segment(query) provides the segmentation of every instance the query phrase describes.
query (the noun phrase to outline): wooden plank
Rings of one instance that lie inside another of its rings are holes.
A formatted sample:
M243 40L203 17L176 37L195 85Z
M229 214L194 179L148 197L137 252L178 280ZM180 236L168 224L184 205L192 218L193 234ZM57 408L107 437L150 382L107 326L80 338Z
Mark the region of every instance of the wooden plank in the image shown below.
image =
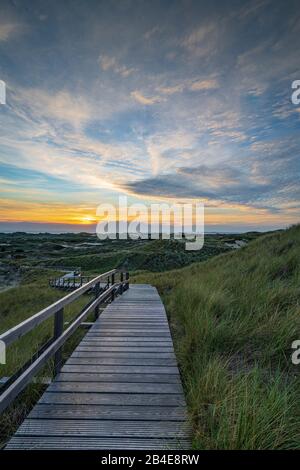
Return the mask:
M129 374L134 373L138 373L145 374L143 373L162 374L173 374L178 375L178 368L175 366L148 366L108 365L99 365L98 362L95 364L91 364L90 362L86 364L79 364L75 361L71 361L72 357L66 364L62 370L63 372L66 367L70 366L77 367L83 367L87 371L93 371L100 374L103 373L124 373Z
M145 329L141 330L140 329L134 330L125 330L109 329L105 329L98 332L94 331L94 330L86 335L86 339L92 338L111 337L109 338L118 337L127 337L127 338L139 336L140 337L148 337L149 335L158 338L162 337L169 339L171 338L170 333L163 330L156 330L152 329L146 330Z
M142 333L141 337L142 336L145 336L146 333L150 333L148 334L151 335L151 333L156 333L154 334L161 333L166 334L170 336L170 332L167 330L165 326L159 327L161 326L149 327L131 328L133 327L123 325L123 327L118 327L114 325L113 327L106 326L106 327L95 329L97 328L93 328L86 334L89 334L87 335L104 333L109 334L116 334L120 333L125 334L133 333L135 334Z
M94 419L132 420L157 421L184 421L187 419L187 415L185 407L168 407L142 406L138 407L134 406L120 406L90 405L70 404L68 405L54 404L49 405L45 404L37 404L31 412L29 416L30 418L41 419L89 419L87 420Z
M147 346L147 342L144 347L131 346L130 344L123 345L119 346L103 345L99 346L98 344L93 346L79 346L73 354L73 358L77 352L83 351L88 352L88 351L99 352L110 352L108 351L115 352L141 352L139 353L148 352L152 352L154 355L152 347ZM165 347L160 347L155 349L156 354L160 353L173 352L173 348L167 346L163 346Z
M122 316L120 314L116 315L105 316L104 317L103 312L100 317L102 320L108 320L109 317L110 322L120 323L121 322L123 323L126 319L126 325L128 320L129 323L130 322L139 322L144 324L145 323L153 323L157 324L164 323L164 321L162 321L162 317L159 313L159 315L152 315L148 314L146 315L142 315L138 313L134 316L129 314L129 310L126 310ZM95 328L98 324L99 323L95 323ZM167 327L167 325L164 326Z
M186 450L190 449L190 440L181 438L180 439L134 438L90 438L85 436L73 437L64 436L64 438L48 436L14 436L7 446L8 450L24 449L39 450L53 450L51 449L61 450L65 449L70 450L118 450L116 449L125 450L175 450L177 449Z
M132 338L111 338L105 337L107 338L90 338L89 340L85 339L80 343L83 345L87 344L92 345L102 345L107 344L118 346L126 345L137 346L142 346L146 345L148 347L152 346L153 347L172 347L172 341L160 339L159 341L155 338L151 337L147 338L148 337L142 338L138 337Z
M147 342L139 341L115 341L117 340L111 341L94 341L89 342L82 342L82 347L88 346L99 347L117 348L121 347L125 348L138 347L150 349L154 352L157 348L161 348L167 352L170 348L172 343L168 342L156 341Z
M126 321L125 320L132 323L135 322L139 321L141 323L149 323L150 320L152 324L153 323L163 323L161 315L142 315L138 314L135 316L130 315L129 310L126 310L122 316L118 315L119 316L110 315L109 319L112 322L118 323ZM109 317L103 316L103 312L100 318L105 319L105 321Z
M50 392L46 391L41 398L39 402L49 404L55 403L66 404L94 404L115 406L113 405L134 406L185 406L185 401L182 394L175 394L171 395L165 394L117 394L104 393L64 392Z
M186 437L188 428L186 424L181 422L165 421L129 421L116 420L112 421L104 420L61 420L33 419L27 418L19 428L15 434L23 436L27 434L33 436L45 435L50 436L72 436L76 437L80 436L103 437L118 437L122 438L127 437L165 438L170 437L175 438Z
M129 325L129 321L126 326L131 330L135 330L134 331L142 329L145 331L145 329L152 329L156 331L166 331L166 326L162 323L157 324L159 323L139 322L135 321L130 324ZM121 329L124 324L119 321L117 322L113 322L97 324L93 327L93 332L96 333L109 329Z
M48 386L48 392L66 392L77 393L81 392L88 393L130 393L151 394L155 393L162 394L178 394L182 393L182 388L181 384L149 383L136 383L132 382L128 383L109 383L89 381L90 382L75 382L54 382Z
M127 383L131 382L140 383L148 382L153 383L180 383L180 375L164 374L100 374L86 371L85 367L80 366L76 369L76 366L73 366L75 369L70 371L68 369L58 375L55 382L69 381L81 382L87 382L91 381L98 382L123 382ZM81 370L77 370L81 367Z
M136 352L132 351L127 352L111 351L77 351L73 353L72 357L91 357L98 358L96 357L103 358L107 357L114 358L124 358L122 359L128 358L132 359L137 357L145 359L149 359L153 358L158 359L158 358L171 359L175 360L175 356L173 352Z
M87 356L86 358L82 357L72 357L66 362L69 364L93 364L106 365L143 366L172 366L176 367L176 359L152 358L149 359L141 358L136 354L136 358L106 358L101 357L99 358L91 357Z
M110 315L106 317L103 317L103 313L99 318L99 320L93 324L93 329L97 330L102 328L106 326L118 326L122 327L127 326L134 327L143 326L141 327L150 326L161 326L168 329L168 324L166 319L158 318L160 319L155 320L148 316L144 320L138 315L134 318L130 318L126 317L126 324L124 321L124 317L120 318L121 317L115 318Z
M147 320L139 319L139 323L137 323L137 319L131 318L133 319L127 319L132 321L132 323L126 325L124 324L127 320L125 316L123 320L118 317L115 321L109 322L111 323L107 325L108 329L110 325L112 325L114 329L118 324L120 328L131 329L131 328L138 329L137 326L141 329L149 328L150 330L151 325L153 325L153 329L158 329L158 327L162 328L166 331L169 332L169 330L166 325L162 324L163 323L158 323L158 320L154 320L154 322L150 324ZM106 329L106 324L102 324L98 325L97 322L92 328L90 331L93 331L98 332L104 329L104 326Z

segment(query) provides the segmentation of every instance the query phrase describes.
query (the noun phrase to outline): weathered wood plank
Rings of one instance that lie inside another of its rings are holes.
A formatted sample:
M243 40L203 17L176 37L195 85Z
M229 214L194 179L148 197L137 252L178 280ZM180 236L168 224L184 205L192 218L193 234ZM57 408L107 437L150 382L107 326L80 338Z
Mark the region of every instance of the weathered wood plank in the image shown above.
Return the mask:
M74 357L78 352L87 352L91 351L95 353L110 353L108 352L117 353L137 353L141 354L144 353L155 354L159 357L164 357L164 354L168 354L172 353L174 355L173 349L169 347L159 347L155 348L155 353L152 347L144 347L124 346L118 346L114 347L109 345L107 346L79 346L73 354ZM151 356L154 357L156 356Z
M78 392L91 393L131 393L150 394L154 393L163 394L178 394L182 393L182 388L181 384L149 383L114 383L94 382L88 381L90 382L55 382L49 385L48 390L50 392L69 392L74 393Z
M39 404L34 407L28 418L45 419L89 419L102 419L100 420L106 419L156 421L184 421L187 419L187 415L185 407L177 407L133 406L120 406L90 405L70 404L68 405L54 404L49 405L45 404Z
M106 420L61 420L33 419L27 418L17 431L16 435L26 435L36 436L40 435L55 436L72 436L76 437L80 436L103 437L118 437L122 438L127 437L165 438L170 437L175 438L186 437L188 429L187 425L181 422L165 421L131 421L129 420L125 422L121 420L110 421Z
M93 393L88 393L50 392L46 391L40 399L39 403L45 403L50 404L54 403L67 404L91 404L108 405L112 406L117 405L122 405L126 406L130 405L135 406L185 406L185 401L182 394L175 395L160 394L125 394Z
M96 358L97 357L102 358L106 357L115 358L136 358L136 357L149 359L150 358L166 358L175 360L175 356L173 352L137 352L131 351L127 352L113 351L85 351L80 350L73 353L72 357L92 357Z
M68 363L63 367L62 372L68 372L76 370L83 372L95 373L99 375L106 374L117 374L122 373L130 375L135 373L142 374L154 374L158 376L165 375L174 375L179 376L178 368L171 366L172 367L164 366L157 367L155 366L108 366L88 364L83 365L79 364L70 364Z
M68 381L83 382L87 382L91 381L96 382L123 382L127 383L131 382L140 383L148 382L153 383L181 383L179 375L163 374L100 374L86 371L85 366L78 366L76 370L76 366L73 366L74 370L64 369L64 372L60 373L56 378L56 382Z
M72 357L66 362L69 364L97 364L102 365L100 364L106 365L143 366L176 366L176 359L152 358L149 359L141 358L136 354L136 358L114 358L92 357L88 356L84 357Z
M58 437L46 436L14 436L7 446L8 450L18 449L47 450L56 449L61 450L65 449L72 450L114 450L119 449L138 450L175 450L177 449L186 450L190 448L190 441L187 439L165 439L133 438L90 438L85 436L75 437L71 438L67 436L56 438Z
M126 338L128 337L118 338L111 338L105 337L107 338L94 338L84 339L81 343L82 345L86 344L93 345L111 344L110 345L116 344L114 345L124 345L128 344L134 346L142 346L146 345L148 347L152 346L157 347L161 346L162 347L166 346L167 347L171 347L173 341L160 339L159 342L157 338L149 337L139 338L141 337Z

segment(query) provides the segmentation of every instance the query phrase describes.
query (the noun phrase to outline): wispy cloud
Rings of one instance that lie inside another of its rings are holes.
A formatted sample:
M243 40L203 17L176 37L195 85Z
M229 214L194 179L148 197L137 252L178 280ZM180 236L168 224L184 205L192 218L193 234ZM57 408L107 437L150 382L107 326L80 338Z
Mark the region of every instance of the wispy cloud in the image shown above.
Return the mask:
M23 116L27 115L27 116L31 115L38 119L53 119L59 122L71 124L75 127L79 127L85 124L88 120L92 118L92 112L91 107L84 98L78 95L70 93L68 90L64 89L57 92L51 92L37 88L17 89L14 94L15 105L19 108L20 112L23 112Z
M98 60L101 68L103 71L107 71L111 70L115 73L119 74L124 77L127 77L132 74L136 71L136 69L132 67L131 68L127 67L124 65L120 65L117 61L115 57L111 57L107 55L100 55Z
M136 90L132 92L131 91L131 96L139 103L146 106L150 106L154 104L159 102L162 99L158 96L154 96L150 97L143 95L140 91Z
M218 36L217 32L218 26L216 22L211 22L207 24L202 24L195 28L187 35L182 42L182 45L190 52L199 57L203 56L209 53L213 52L216 46Z
M205 80L202 80L196 81L191 84L190 89L194 91L204 90L208 90L215 89L219 87L218 81L215 79L209 79Z
M183 91L185 87L185 84L177 84L179 85L169 86L163 86L158 88L158 91L163 94L170 95L175 94L173 93L178 93Z
M5 22L2 23L0 19L0 42L4 42L7 41L13 37L21 30L21 26L17 23Z

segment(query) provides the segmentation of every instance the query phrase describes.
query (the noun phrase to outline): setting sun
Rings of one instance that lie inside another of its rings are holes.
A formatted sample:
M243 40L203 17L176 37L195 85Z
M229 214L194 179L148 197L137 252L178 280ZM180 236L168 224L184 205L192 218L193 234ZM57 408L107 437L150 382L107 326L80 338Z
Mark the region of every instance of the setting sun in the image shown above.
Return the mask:
M96 219L94 217L90 216L85 216L81 218L80 221L81 224L89 224L96 223Z

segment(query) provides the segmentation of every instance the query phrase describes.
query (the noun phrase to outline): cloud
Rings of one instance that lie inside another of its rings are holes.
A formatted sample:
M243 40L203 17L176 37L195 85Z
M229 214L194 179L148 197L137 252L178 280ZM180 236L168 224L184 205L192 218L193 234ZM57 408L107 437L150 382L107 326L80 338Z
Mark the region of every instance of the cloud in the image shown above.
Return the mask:
M220 35L220 31L221 25L215 21L211 21L206 24L202 24L195 28L187 35L185 37L182 42L182 46L190 53L194 56L199 58L207 56L207 57L216 52L218 41Z
M149 97L144 96L140 91L136 90L132 92L131 91L131 96L139 103L143 105L149 106L157 103L161 100L160 97L157 96Z
M24 110L27 115L31 113L35 118L40 119L44 118L47 119L57 120L61 122L70 124L77 128L87 123L87 122L92 116L92 109L83 96L73 94L66 90L59 90L61 91L51 93L45 90L36 88L18 89L14 96L18 106Z
M299 155L300 147L299 143L289 142L287 138L282 140L252 143L250 152L240 149L240 154L232 155L231 160L225 155L217 161L213 161L209 154L201 156L202 164L196 163L200 156L196 149L195 143L191 142L190 146L186 148L187 152L181 151L181 155L187 154L187 159L178 160L178 150L174 150L180 146L175 144L173 149L162 151L154 148L159 170L151 176L125 184L124 189L131 193L149 197L154 194L160 197L180 199L184 198L205 200L207 206L229 205L233 204L267 210L271 212L281 212L293 208L294 214L300 210L300 192L299 185L300 169L297 155ZM180 143L181 149L184 143ZM222 151L222 147L216 151ZM165 160L169 163L165 166Z
M215 79L209 79L205 80L200 80L195 82L191 84L190 88L192 91L196 91L205 90L215 89L219 87L218 81Z
M179 93L190 90L193 91L202 91L211 90L219 88L219 81L215 78L203 78L201 79L189 79L177 84L171 85L166 85L158 87L156 90L165 95L171 95Z
M88 104L84 97L79 95L74 96L66 89L52 94L37 88L17 88L11 90L11 99L5 116L0 116L3 133L1 161L7 164L11 163L12 155L16 167L35 171L81 185L85 189L89 188L118 190L118 182L125 178L131 179L141 174L141 167L140 150L138 146L128 140L108 142L108 136L102 139L98 136L88 136L85 129L89 123L95 123L97 109Z
M20 29L20 25L17 23L0 23L0 43L1 41L3 42L7 41L17 33Z
M189 158L190 154L197 144L197 139L195 134L187 132L179 128L171 131L160 132L147 138L145 142L146 151L150 158L151 164L152 175L157 175L164 172L168 172L177 167Z
M259 0L261 1L251 2L249 6L247 5L241 9L237 16L241 19L243 20L247 17L253 15L257 15L259 10L270 4L270 0Z
M193 30L193 31L186 36L183 41L183 45L188 48L191 48L198 47L199 44L204 43L204 42L211 34L215 32L216 27L215 23L211 22L211 23L203 25L201 25Z
M112 70L114 73L119 74L124 77L127 77L135 72L137 70L134 68L129 68L123 65L118 64L118 63L115 57L111 57L107 55L100 55L98 61L99 59L100 66L103 71L107 71Z
M214 168L205 172L204 168L181 170L174 174L164 175L124 184L124 189L135 195L142 195L145 197L150 197L154 195L165 198L173 198L178 200L189 199L198 199L204 201L207 206L210 207L235 204L236 205L271 209L267 201L261 201L256 197L259 192L261 198L263 194L267 196L272 187L267 184L260 184L245 180L240 180L241 173L234 171L224 171Z
M144 38L147 40L151 39L153 35L154 35L160 31L160 28L158 26L154 26L154 27L147 31L146 32L144 35Z
M116 59L113 57L106 56L104 55L100 55L99 58L99 62L102 69L102 70L106 71L116 66Z
M184 90L185 86L184 84L180 84L172 86L167 86L159 87L158 90L161 93L168 95L170 95L181 92Z

